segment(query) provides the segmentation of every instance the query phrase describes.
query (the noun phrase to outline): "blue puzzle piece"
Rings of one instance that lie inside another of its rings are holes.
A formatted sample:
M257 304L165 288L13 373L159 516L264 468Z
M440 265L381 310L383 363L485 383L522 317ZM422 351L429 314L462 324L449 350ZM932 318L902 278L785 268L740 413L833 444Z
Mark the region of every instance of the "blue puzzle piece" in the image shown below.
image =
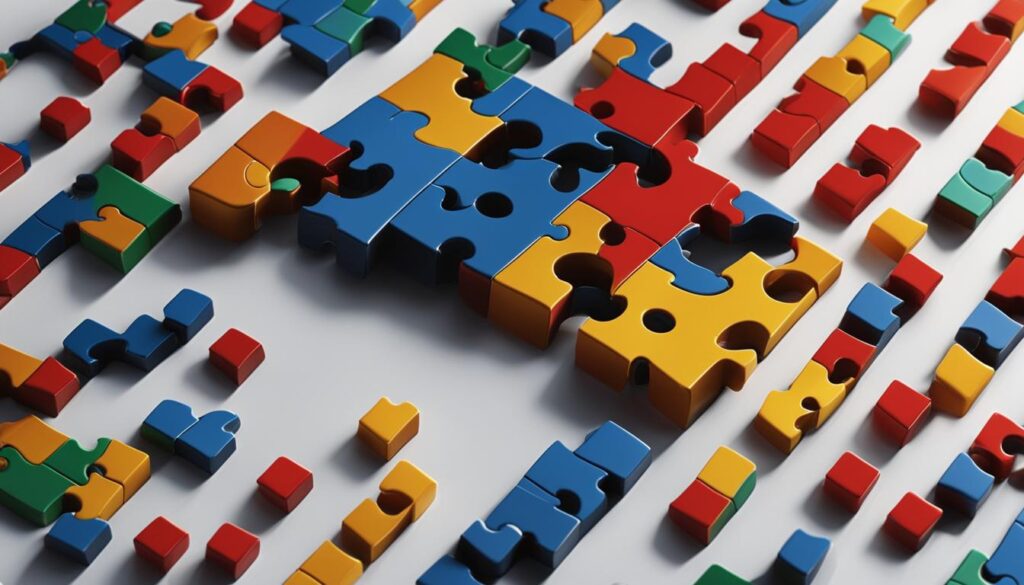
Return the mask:
M800 38L810 30L835 4L837 0L769 0L768 4L762 9L763 12L777 19L789 22L796 26Z
M637 78L647 81L657 68L661 66L671 58L673 51L671 43L639 23L633 23L615 36L628 39L635 45L635 54L621 60L617 65L623 70Z
M67 239L62 232L54 229L41 221L36 217L32 215L2 241L3 245L14 248L33 256L37 259L40 269L44 268L67 249L68 245Z
M54 196L35 213L36 218L53 229L64 232L82 221L101 221L100 216L96 213L95 206L92 200L92 194L80 196L71 191L62 191Z
M561 509L570 513L581 521L581 534L585 534L606 512L609 505L607 497L600 484L607 477L607 473L580 458L559 441L556 441L539 457L526 473L524 477L557 498L562 502Z
M281 34L282 39L289 43L292 53L323 76L330 76L349 60L352 56L351 48L348 43L326 34L312 26L295 24L284 27Z
M708 295L718 294L725 291L729 288L729 281L713 271L690 260L686 247L701 234L700 226L695 224L687 227L675 238L664 245L649 260L654 264L674 275L673 285L678 288L695 294Z
M120 334L93 320L86 319L73 329L63 341L66 359L70 366L79 373L88 377L94 376L100 372L108 361L122 355L124 350L124 342Z
M875 346L880 352L901 326L900 318L895 314L902 304L902 300L873 283L866 283L849 304L840 324L840 329L867 343Z
M363 15L372 18L374 22L374 30L392 42L396 43L406 36L417 24L415 14L408 8L408 4L398 0L376 0Z
M399 238L396 257L401 266L426 282L433 283L445 279L441 272L446 248L454 244L469 248L464 265L490 280L534 242L546 235L558 240L568 237L568 228L552 225L552 221L583 193L583 188L561 193L552 186L552 179L559 166L547 160L515 160L501 168L493 169L461 158L394 218L392 226Z
M612 421L607 421L586 436L586 440L573 452L580 458L608 472L606 491L620 497L629 492L649 466L652 460L650 447L630 432Z
M480 581L474 578L470 569L450 555L446 555L433 564L428 570L417 579L416 585L483 585Z
M106 24L97 32L96 36L107 47L117 50L122 61L126 60L131 54L132 49L137 42L132 36L109 24Z
M61 57L68 60L72 59L74 51L80 43L92 36L87 33L82 33L87 37L81 41L82 35L76 36L74 32L67 28L58 24L54 23L44 28L36 34L36 38L42 46Z
M729 240L738 242L749 241L757 239L769 239L774 241L789 242L796 234L799 228L799 223L797 219L751 191L742 191L732 202L733 207L741 212L744 217L742 223L730 227Z
M987 301L981 301L960 328L956 335L956 342L963 346L980 360L997 369L1013 351L1024 335L1024 327Z
M163 326L176 334L182 343L187 343L203 328L211 321L214 315L214 309L212 299L196 291L189 289L183 289L163 308L164 317Z
M474 113L483 116L500 116L531 91L535 87L519 78L513 76L503 83L499 88L473 100L471 106Z
M338 8L343 2L343 0L289 0L282 4L278 10L285 18L297 24L310 25L316 24L320 20Z
M573 45L573 35L570 23L561 18L543 11L543 6L551 0L513 0L515 6L509 10L499 23L498 43L503 44L512 40L518 39L530 45L532 49L553 58L558 56Z
M789 538L780 551L773 566L773 570L782 583L808 585L813 581L830 548L830 541L822 537L816 537L798 529Z
M384 185L374 191L353 196L340 196L328 193L318 203L302 208L299 218L299 244L306 248L320 249L329 244L335 248L338 264L351 274L366 275L376 258L382 231L407 204L459 158L457 153L420 142L413 133L427 124L426 116L413 112L404 112L377 96L369 100L337 123L322 132L324 136L340 144L353 148L362 153L348 166L360 175L359 179L370 183L377 177L387 177Z
M975 515L977 511L987 498L994 486L994 477L980 468L967 453L959 453L941 477L935 489L936 501L945 509L952 507L971 517Z
M217 410L202 416L180 436L175 444L175 452L210 474L215 473L236 450L235 433L240 429L240 418L233 412Z
M63 513L52 525L44 540L46 547L84 565L90 565L112 540L112 532L108 523L98 518L83 520L76 518L73 513Z
M195 424L198 419L193 415L192 410L188 405L173 400L165 399L157 405L145 419L141 429L142 436L167 451L173 452L177 441L185 431Z
M989 197L993 202L998 203L1014 184L1014 178L997 170L991 169L975 157L971 157L964 162L960 170L960 174L963 180L975 190Z
M983 567L983 574L987 580L994 582L998 579L1007 578L1013 579L1017 583L1024 583L1024 525L1015 522L1009 529L994 553Z
M124 356L117 356L125 362L144 371L150 371L161 363L183 344L174 332L164 327L163 322L147 315L143 315L137 318L121 336L124 342Z
M524 537L523 532L514 526L508 525L492 531L482 521L477 520L464 531L460 538L457 550L458 557L474 570L486 578L493 580L508 572L516 560L518 548Z
M188 85L206 69L207 65L197 61L189 60L181 50L174 49L146 64L143 69L143 83L162 95L176 99Z

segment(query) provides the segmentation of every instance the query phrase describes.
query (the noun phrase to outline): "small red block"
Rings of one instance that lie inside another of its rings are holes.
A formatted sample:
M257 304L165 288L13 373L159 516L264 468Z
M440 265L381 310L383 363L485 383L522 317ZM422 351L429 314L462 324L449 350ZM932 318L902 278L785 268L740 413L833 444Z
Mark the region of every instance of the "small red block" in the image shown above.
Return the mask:
M206 559L220 565L228 571L234 579L238 579L253 563L259 555L260 547L259 538L253 534L230 523L225 523L217 531L208 542L206 552Z
M882 287L916 309L924 305L943 279L943 275L912 254L906 254L897 264Z
M836 462L827 474L823 486L825 493L840 504L852 512L857 512L879 478L879 471L874 467L856 455L850 452L845 452Z
M737 103L737 93L731 82L701 63L691 63L679 81L664 89L668 92L693 102L699 109L694 119L695 124L689 129L703 137L710 132Z
M14 297L38 275L40 270L37 260L32 256L20 250L8 246L0 245L0 297Z
M848 223L854 219L873 201L883 192L887 185L885 177L880 174L870 174L866 176L861 172L843 164L837 163L830 168L818 181L813 192L814 200L825 206Z
M986 300L994 305L1008 315L1015 318L1024 314L1024 258L1014 258L992 286L986 296Z
M122 65L122 59L117 50L103 44L98 37L94 37L76 47L73 53L73 66L91 80L98 84L102 84Z
M876 347L854 337L841 329L835 329L812 357L813 361L825 366L829 373L829 379L835 383L842 383L849 379L857 380L860 376L870 365L875 356Z
M135 553L165 573L169 571L184 554L187 550L189 545L189 534L165 518L161 516L155 519L134 538Z
M975 156L988 167L1013 176L1015 181L1019 180L1024 173L1024 138L1017 135L997 125L991 131L985 139Z
M242 384L265 359L265 353L262 345L257 341L239 330L232 328L223 334L209 349L209 360L216 367L222 371L238 385Z
M249 2L245 7L235 15L230 31L230 34L240 41L257 48L262 47L279 33L283 26L283 16L279 12L268 9L254 2Z
M21 154L16 150L0 143L0 192L21 177L27 169L25 162Z
M898 128L893 127L886 129L872 124L867 126L857 140L850 156L852 161L863 169L865 173L880 173L885 177L887 185L898 177L920 147L920 142L910 134Z
M890 512L884 524L884 531L897 541L912 551L918 551L930 536L943 513L942 509L934 505L912 492L908 492Z
M54 417L58 416L60 412L78 392L80 388L80 381L77 375L53 357L47 357L40 366L24 383L13 396L18 402L40 411L49 416Z
M719 493L699 480L695 480L669 505L668 515L672 521L701 543L706 545L710 543L733 515L734 510L730 510L732 503L729 498Z
M309 470L286 457L282 457L276 459L271 465L257 480L258 488L261 494L277 507L287 512L291 511L309 494L313 487L313 475Z
M907 444L923 426L931 410L931 399L927 396L916 391L898 380L894 380L879 399L872 411L872 419L875 426L883 435L899 446Z
M62 96L55 99L40 112L40 126L43 131L61 141L65 142L82 130L91 120L90 110L77 100L66 96Z
M111 143L112 157L112 163L114 167L140 182L147 178L176 153L173 140L167 136L162 134L146 135L136 128L128 128L120 133Z

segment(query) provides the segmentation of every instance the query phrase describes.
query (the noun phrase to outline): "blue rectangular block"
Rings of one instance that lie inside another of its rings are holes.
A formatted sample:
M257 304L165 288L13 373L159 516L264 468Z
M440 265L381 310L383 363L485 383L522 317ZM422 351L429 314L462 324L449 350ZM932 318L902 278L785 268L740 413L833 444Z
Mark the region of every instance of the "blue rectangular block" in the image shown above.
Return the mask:
M112 532L108 523L101 519L81 520L75 517L73 513L63 513L54 523L47 534L44 541L46 547L84 565L90 565L112 540Z
M866 283L849 304L845 314L840 323L840 329L867 343L876 346L877 351L881 351L901 326L901 321L896 312L902 305L902 300L873 283Z
M814 536L798 528L789 538L780 551L773 566L773 571L779 578L781 582L787 585L808 585L813 581L825 558L830 548L830 541L826 538Z
M164 317L163 326L176 334L182 343L187 343L212 320L214 313L213 301L208 296L190 289L183 289L163 308Z

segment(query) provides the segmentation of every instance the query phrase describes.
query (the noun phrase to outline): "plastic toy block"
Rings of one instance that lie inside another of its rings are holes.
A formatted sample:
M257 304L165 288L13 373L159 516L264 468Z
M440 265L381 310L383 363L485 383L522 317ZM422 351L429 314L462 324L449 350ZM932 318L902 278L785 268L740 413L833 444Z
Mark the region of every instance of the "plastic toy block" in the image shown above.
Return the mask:
M902 53L910 43L912 37L893 25L893 18L880 14L871 18L861 30L860 35L865 37L884 47L889 52L891 61L895 61Z
M419 411L412 403L406 402L397 405L393 403L386 397L382 397L369 411L360 418L357 434L364 444L385 460L390 460L419 432Z
M41 360L6 345L0 344L0 374L4 374L0 379L0 391L6 394L16 390L22 386L28 379L42 364Z
M187 550L189 546L189 534L162 516L158 516L139 533L134 539L134 546L137 555L159 569L162 573L166 573L177 563Z
M552 0L543 6L543 10L568 22L572 29L572 44L577 42L604 16L604 8L601 0Z
M639 23L633 23L618 34L605 33L595 46L591 56L591 63L602 76L606 78L611 75L613 68L618 67L641 80L648 80L655 70L669 60L672 55L672 44Z
M50 529L45 538L45 546L49 549L57 552L83 565L90 565L112 540L112 533L109 525L105 520L95 518L86 520L76 518L73 513L65 513L60 516Z
M1013 177L997 170L989 169L979 160L973 157L966 160L960 170L960 177L973 189L992 199L994 203L998 203L1006 193L1013 186Z
M108 520L120 509L124 502L124 491L121 485L107 479L98 473L90 472L88 482L83 485L72 485L65 494L65 498L75 511L76 517L85 520L96 518Z
M224 112L230 109L243 98L244 92L240 82L215 67L208 66L184 86L181 92L176 95L170 94L180 103L194 109L207 108L220 112Z
M775 18L762 10L757 12L741 23L739 31L743 36L757 39L755 45L748 51L748 55L759 63L762 78L768 75L788 52L793 48L798 40L799 31L797 27L788 21Z
M962 346L987 365L998 368L1014 349L1024 335L1024 326L1011 318L987 301L982 301L961 326L956 335L956 342Z
M567 20L543 10L549 0L518 0L499 22L498 42L502 44L518 39L530 45L532 49L552 58L561 54L574 43L572 26Z
M295 509L313 488L313 475L309 470L284 456L277 458L264 472L257 480L259 492L270 502L287 513Z
M882 174L885 178L887 185L898 177L920 147L920 142L910 134L896 127L884 128L871 124L867 126L857 139L850 155L851 161L857 165L866 172Z
M989 133L974 156L984 164L986 168L995 170L1012 177L1014 181L1018 181L1024 173L1024 138L1016 135L996 125Z
M188 85L209 67L202 63L188 59L181 50L171 50L160 57L148 62L143 69L143 79L144 83L162 95L177 99Z
M1005 416L997 412L991 416L973 442L968 452L984 471L994 476L997 481L1001 482L1007 479L1013 471L1015 456L1024 449L1024 429Z
M258 537L230 523L225 523L218 529L207 543L206 552L206 559L220 566L230 574L236 581L251 566L258 556L260 551L260 542Z
M530 46L518 40L514 40L500 46L477 45L475 37L463 28L456 28L435 48L435 52L445 55L460 62L477 76L484 89L488 92L496 91L528 61L530 56Z
M141 430L141 435L146 439L156 444L165 450L173 452L175 444L184 432L198 420L192 413L191 409L188 405L172 400L162 400L144 420Z
M1024 576L1024 563L1018 553L1024 545L1024 526L1019 522L1014 522L1009 529L992 555L982 568L982 576L992 580L999 579L999 584L1005 584L1008 580L1011 585L1020 581Z
M54 100L41 111L41 121L40 126L43 131L62 142L65 142L82 130L91 120L90 110L72 97L60 96Z
M34 465L40 465L70 439L35 416L29 415L15 421L0 423L0 447L10 446L14 448L23 459Z
M757 127L751 136L751 143L772 161L786 168L790 168L803 155L850 105L844 98L805 76L800 78L797 85L797 93L785 98Z
M974 229L981 223L991 210L995 202L989 197L978 191L965 181L961 173L957 172L941 189L934 203L934 208L939 214L968 229Z
M44 268L65 250L69 244L68 238L65 234L41 221L37 216L31 216L23 222L3 241L5 245L18 250L33 257L40 268Z
M863 20L869 20L879 15L883 15L892 19L894 26L901 31L905 31L916 19L934 0L869 0L862 5L862 16Z
M638 438L622 427L611 421L607 421L588 434L584 441L574 452L577 456L602 469L608 473L602 490L620 497L629 492L649 466L652 460L650 447Z
M675 276L673 284L683 290L694 293L708 295L720 293L728 289L729 285L728 281L710 270L692 261L689 256L687 246L701 235L701 226L695 224L685 229L677 237L661 248L650 258L650 262L671 273Z
M119 360L145 371L150 371L177 349L180 345L172 332L163 328L161 322L145 315L135 320L123 334L119 334L92 320L87 319L78 325L64 340L65 355L73 368L82 375L90 377L98 374L110 361Z
M962 345L955 343L948 351L937 367L929 392L935 409L957 417L962 417L968 412L994 375L994 369L976 358Z
M895 444L900 447L908 443L924 425L931 410L932 402L929 397L916 391L898 380L893 380L877 402L872 411L872 420L876 428L887 438Z
M924 305L943 279L943 275L911 253L908 253L900 260L892 271L883 285L884 289L900 298L906 306L918 309Z
M848 305L840 324L840 328L860 340L873 345L881 352L901 326L901 321L897 314L903 304L902 300L872 283L866 283Z
M727 569L717 564L708 568L698 579L694 585L749 585L750 582L736 575Z
M125 274L131 271L145 256L152 249L152 243L143 225L126 217L115 207L107 206L98 211L99 221L84 221L79 223L81 243L83 247L108 264ZM139 169L128 169L135 172ZM114 161L118 161L115 153Z
M150 135L160 134L170 138L176 151L180 151L200 134L201 128L199 117L197 113L181 104L165 97L161 96L142 112L137 128L145 134Z
M417 579L416 585L481 585L480 581L475 578L468 567L450 555L446 555L433 564L428 570Z
M836 56L846 61L848 69L859 72L866 78L867 87L871 87L885 72L891 64L892 60L891 54L887 48L864 35L858 33Z
M826 475L823 485L824 492L835 501L853 513L857 512L875 485L880 475L878 470L852 452L845 452L839 458Z
M94 449L90 450L83 449L76 440L70 439L57 448L43 463L72 481L78 485L85 485L89 480L89 474L90 470L109 447L110 439L99 439Z
M29 159L17 149L6 143L0 143L0 192L23 175L29 167Z
M186 429L175 443L175 452L183 457L207 473L212 475L227 461L236 449L235 433L239 430L241 423L239 416L232 412L218 410L203 415L197 422Z
M607 474L602 470L581 459L560 442L556 441L537 459L523 477L555 497L571 497L579 504L574 506L573 515L581 521L581 533L586 533L605 513L609 506L607 497L601 486Z
M985 298L989 302L1008 315L1016 316L1024 314L1024 259L1013 259L990 289Z
M111 440L103 454L94 462L94 468L106 478L122 486L125 501L129 500L142 486L149 478L151 474L150 458L148 454L116 440Z
M209 349L209 359L211 364L222 372L237 385L241 385L265 359L265 352L261 343L237 329L231 328L220 337Z
M983 574L983 568L990 558L977 550L972 549L965 557L954 573L947 582L946 585L989 585L991 582L986 579ZM1013 585L1013 582L1005 583L1001 580L1001 585Z
M130 128L123 131L111 142L112 158L112 165L138 181L144 181L175 153L174 142L168 137L161 134L147 135L135 128Z
M896 541L911 551L916 551L920 549L930 536L943 513L942 509L930 503L913 492L908 492L903 497L889 513L882 529Z
M773 446L784 453L788 453L795 449L806 433L821 426L830 417L843 401L854 380L850 380L840 383L833 383L829 378L828 370L822 365L814 361L809 361L787 390L770 392L764 401L754 421L754 428Z
M828 371L830 380L837 383L851 381L856 382L864 371L869 367L876 355L876 350L875 346L862 341L840 329L835 329L822 344L811 359L824 366Z
M737 103L744 98L759 84L762 77L761 70L761 64L754 58L729 43L724 43L703 63L705 67L727 80L733 87Z
M913 219L893 208L889 208L876 218L869 229L866 239L879 250L897 262L910 252L923 237L927 231L927 224Z
M40 268L38 260L33 256L20 250L7 245L0 245L0 308L10 299L14 297L38 275Z
M63 512L63 500L65 492L73 485L71 481L46 466L33 464L25 460L15 448L9 445L0 449L0 503L23 518L40 526L45 526L53 522Z
M51 417L56 417L77 393L80 388L80 382L76 374L54 358L48 356L25 382L21 387L11 392L12 397L21 404L31 407Z
M324 542L305 560L296 573L309 578L308 585L332 584L341 585L350 585L355 582L362 576L363 566L361 562L344 552L328 540ZM307 582L300 579L286 581L286 585L302 585Z
M826 538L814 536L798 528L787 540L778 554L773 565L773 571L783 583L808 585L812 583L830 548L831 542Z
M699 480L696 480L670 504L668 513L673 522L702 544L707 545L713 540L735 514L737 509L727 497L719 493Z
M848 61L840 56L826 56L820 58L808 68L804 74L806 78L842 97L850 104L854 103L868 88L868 79L864 74L852 73L848 68Z
M697 479L720 494L729 498L736 510L740 509L752 493L756 483L756 464L737 452L725 446L720 446L698 474Z
M841 218L849 222L859 215L887 186L884 176L877 174L870 174L866 176L860 171L836 162L817 182L813 194L814 199L823 204Z
M1015 42L1024 30L1024 8L1018 0L1000 0L986 15L983 20L985 29L1001 36L1007 37L1011 42Z
M254 1L250 1L235 16L229 30L231 35L242 42L256 48L261 47L278 35L282 28L284 23L283 15L279 11L267 9Z
M188 59L193 60L199 57L204 51L210 47L217 38L218 34L216 25L192 14L186 14L172 24L160 23L154 26L152 31L143 38L140 49L142 56L148 60L156 58L172 50L181 50Z
M341 533L341 546L366 565L378 558L404 530L411 523L416 521L430 506L436 496L437 485L435 481L411 463L403 460L398 463L380 483L380 495L377 500L365 499L343 521Z
M798 29L800 38L817 23L835 4L835 0L809 0L801 2L791 2L787 0L770 0L762 10L766 14L777 19L792 23Z
M212 320L214 313L213 301L208 297L192 289L182 289L163 309L164 318L163 326L176 334L182 343L187 343Z
M1024 114L1012 108L1006 111L997 123L997 127L1001 128L1018 137L1024 137Z
M702 63L691 63L681 78L664 90L696 104L697 109L687 129L703 136L710 132L736 104L739 98L736 89L731 82ZM748 59L751 65L755 63L752 59Z
M994 485L994 477L981 469L967 453L959 453L941 477L935 489L935 498L937 503L945 509L955 509L971 517L975 515L977 511L987 498Z

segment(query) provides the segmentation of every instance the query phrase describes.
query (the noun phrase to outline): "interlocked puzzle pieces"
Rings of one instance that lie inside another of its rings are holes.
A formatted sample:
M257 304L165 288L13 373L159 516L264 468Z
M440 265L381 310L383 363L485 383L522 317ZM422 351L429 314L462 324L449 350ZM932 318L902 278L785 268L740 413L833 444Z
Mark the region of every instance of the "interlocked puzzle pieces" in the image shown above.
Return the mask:
M582 327L576 363L613 386L624 386L639 359L651 362L651 397L660 410L682 426L690 424L726 384L738 389L754 367L837 276L842 262L809 241L793 237L798 225L793 218L695 162L697 148L691 141L646 143L624 135L511 74L522 64L523 45L515 43L497 49L471 46L465 32L455 32L441 48L461 38L463 63L440 51L406 77L320 134L278 113L268 114L190 186L190 204L197 223L229 239L245 239L255 232L265 216L299 209L299 244L314 249L333 245L340 266L356 275L366 274L384 248L399 266L429 282L455 279L469 305L511 332L536 345L546 346L562 321L576 312L600 317ZM777 268L751 253L719 275L691 261L683 247L701 232L741 243L761 238L796 252L797 259ZM651 316L663 313L681 326L667 336ZM462 96L468 79L478 79L471 97Z
M669 506L668 515L676 524L701 543L707 545L713 540L750 497L756 485L756 465L741 454L725 446L720 446L708 461L696 478Z
M215 473L235 451L236 447L235 435L241 426L241 421L236 413L216 409L196 419L188 405L169 399L162 401L144 420L141 432L142 436L164 449L179 455L209 474Z
M0 393L8 395L20 403L55 417L80 390L80 378L55 358L49 357L41 360L0 343Z
M395 43L404 38L423 17L443 0L251 0L234 18L231 33L241 41L257 48L262 47L279 33L290 46L292 53L324 76L330 76L349 60L362 51L367 38L372 35L383 37Z
M551 568L558 566L590 528L596 524L615 500L624 496L645 472L651 461L650 448L630 433L609 420L589 434L580 447L572 452L560 442L553 443L528 471L523 478L483 521L477 520L463 533L455 556L444 556L416 581L418 585L447 585L453 583L475 584L504 575L521 557L528 556ZM562 494L572 494L573 507L568 507Z
M498 26L498 43L503 44L513 40L520 40L530 45L532 49L552 58L557 57L577 42L610 10L618 4L619 0L513 0L514 5L502 19Z

